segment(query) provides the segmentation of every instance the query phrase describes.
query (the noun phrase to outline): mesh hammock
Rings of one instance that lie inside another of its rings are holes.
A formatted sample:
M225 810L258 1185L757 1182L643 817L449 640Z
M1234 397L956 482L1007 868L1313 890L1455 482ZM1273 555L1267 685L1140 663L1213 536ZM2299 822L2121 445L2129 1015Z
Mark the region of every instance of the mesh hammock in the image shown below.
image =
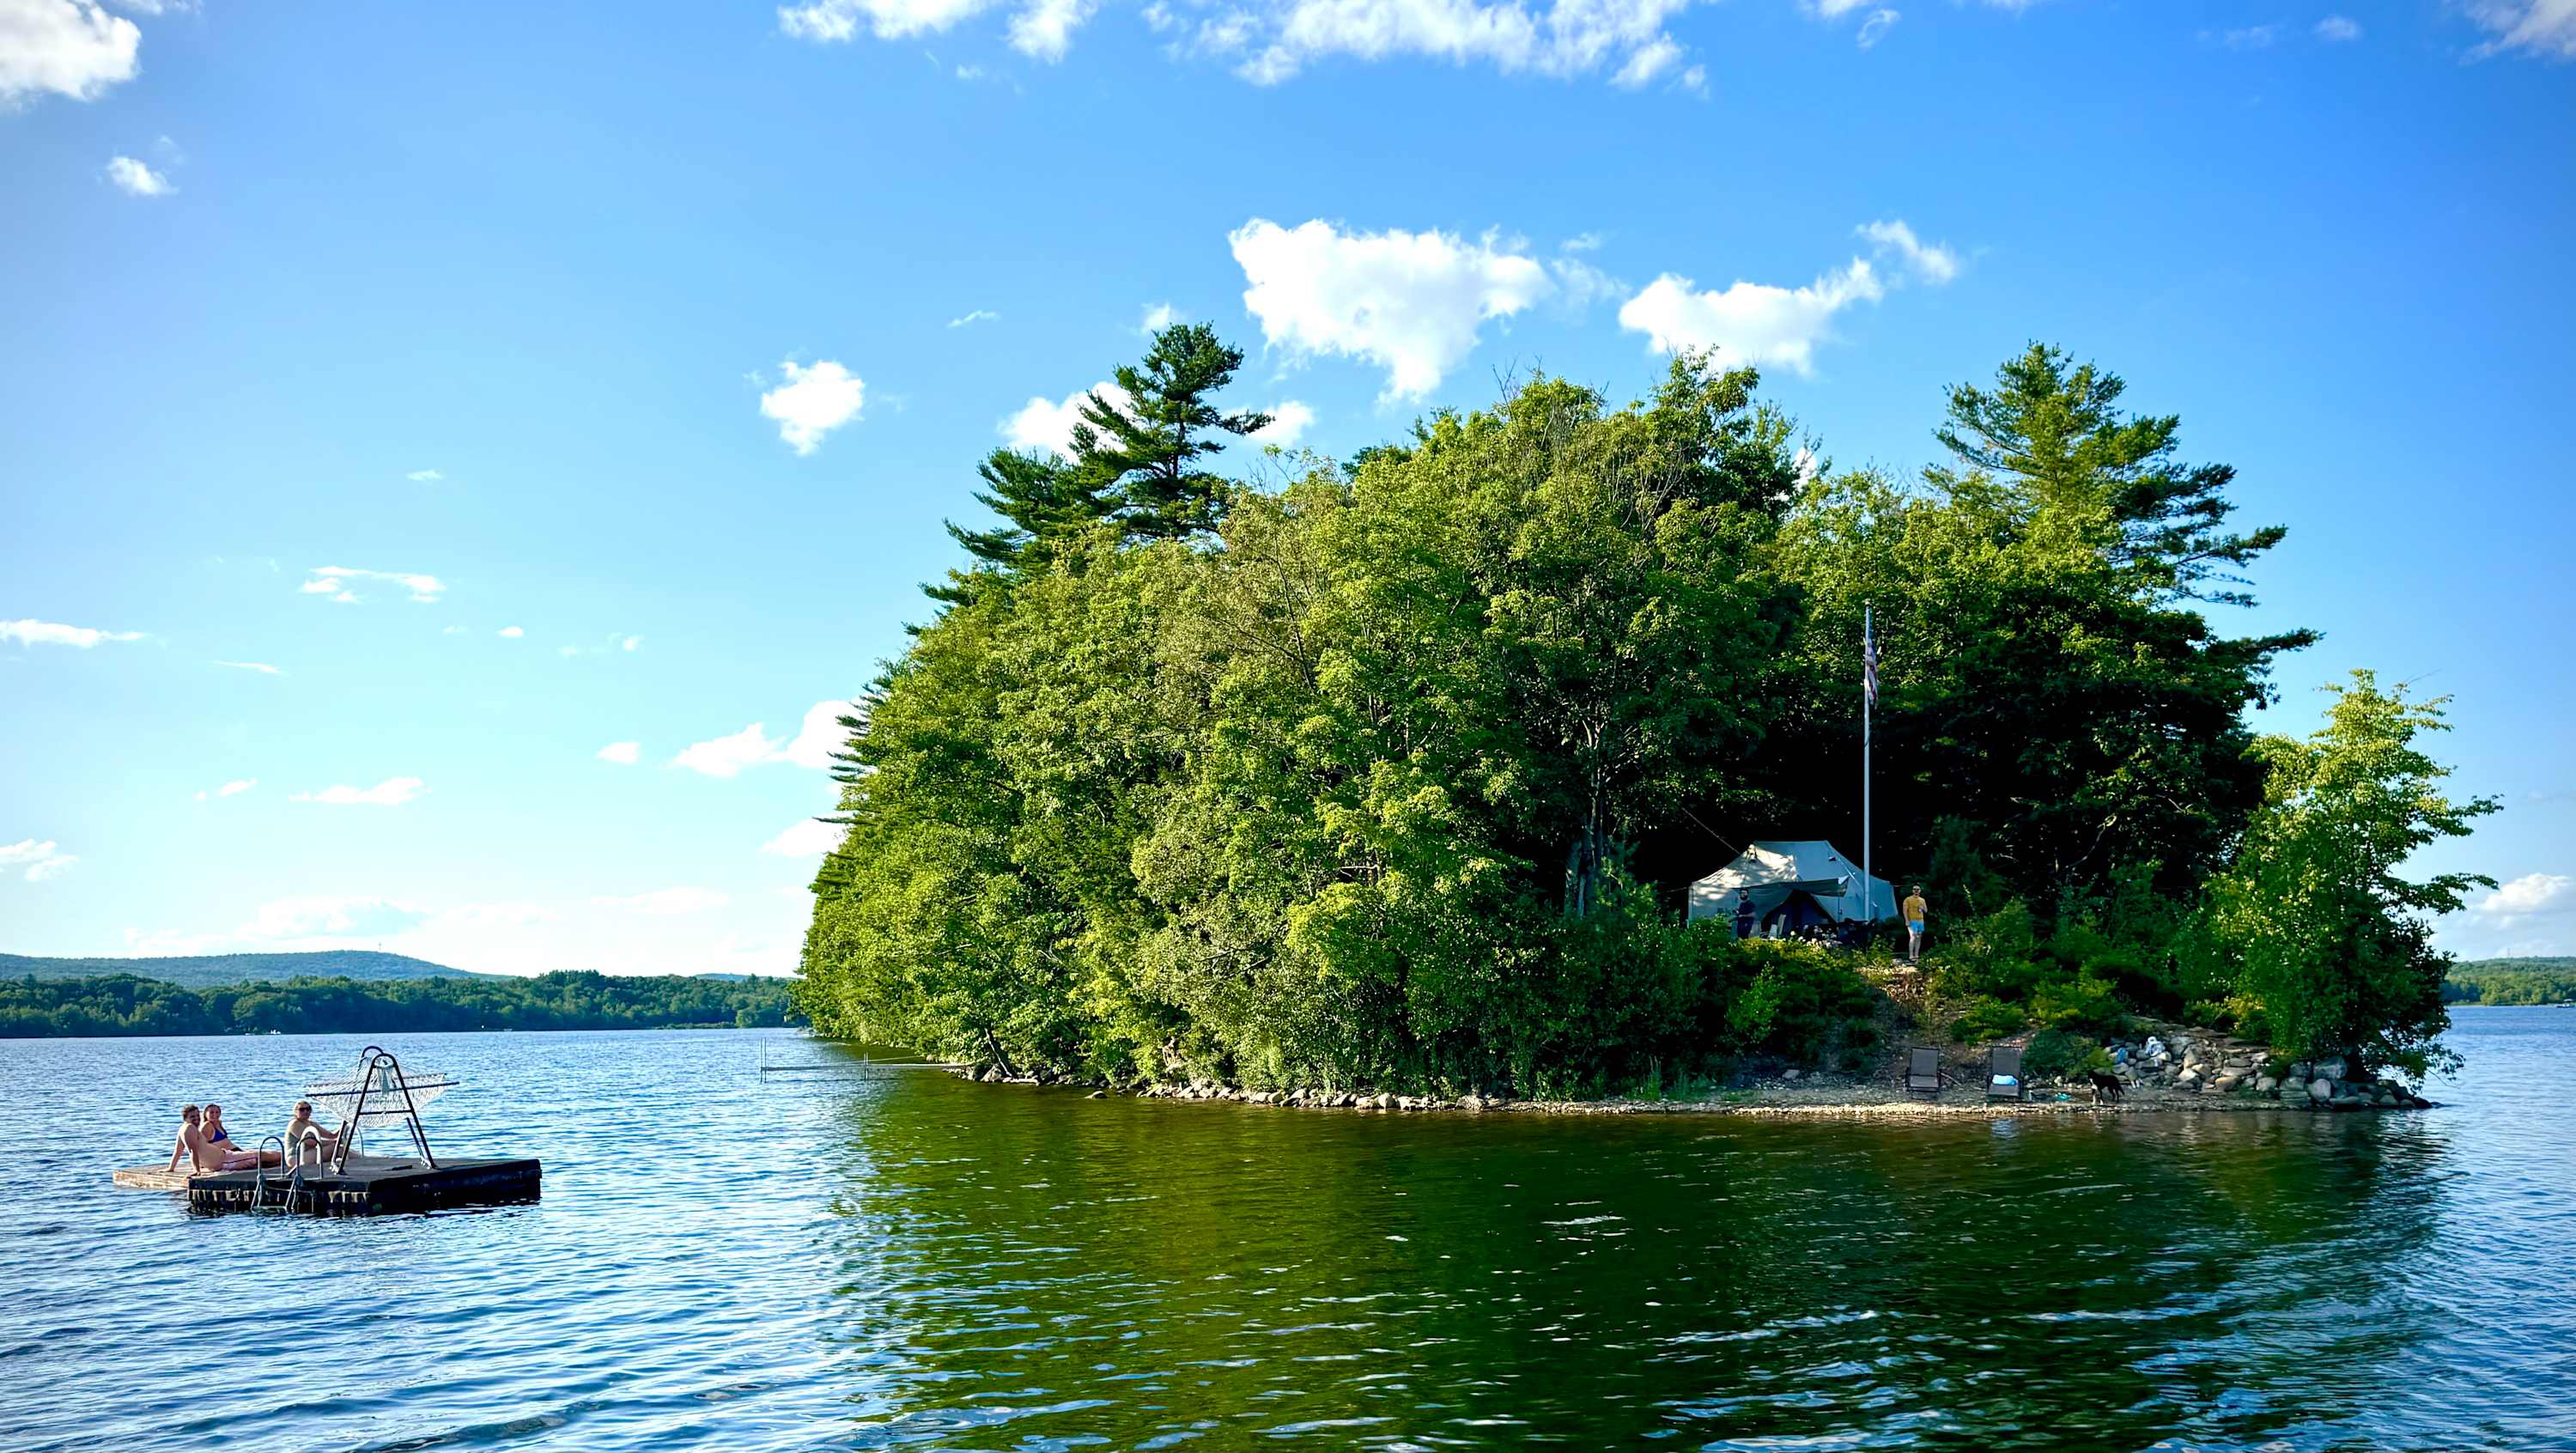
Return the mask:
M403 1124L412 1110L422 1107L461 1082L442 1072L394 1064L386 1059L361 1074L311 1082L304 1088L304 1097L314 1104L317 1120L347 1122L354 1114L360 1127ZM365 1105L363 1112L357 1107L363 1090Z

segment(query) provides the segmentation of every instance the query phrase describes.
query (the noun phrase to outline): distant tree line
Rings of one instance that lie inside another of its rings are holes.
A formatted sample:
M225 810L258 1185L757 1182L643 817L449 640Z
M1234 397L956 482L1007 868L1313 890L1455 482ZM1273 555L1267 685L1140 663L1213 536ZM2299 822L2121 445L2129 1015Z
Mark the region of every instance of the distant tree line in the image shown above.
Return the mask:
M2479 961L2452 967L2443 990L2447 1002L2505 1006L2576 1003L2576 956Z
M87 1037L253 1033L402 1033L507 1030L590 1030L686 1027L772 1027L802 1022L783 979L724 980L682 976L622 977L589 972L556 972L529 978L488 976L372 982L307 977L195 990L126 975L70 980L0 979L0 1038Z
M2284 532L2230 525L2232 467L2181 459L2177 417L2129 412L2119 377L2037 344L1942 400L1938 462L1913 479L1833 468L1741 370L1687 357L1633 405L1562 379L1522 378L1491 409L1428 416L1409 435L1336 462L1305 455L1267 484L1217 474L1211 453L1263 421L1216 403L1243 358L1202 325L1177 326L1087 401L1064 454L990 453L978 469L989 526L951 529L969 559L928 590L940 607L845 720L843 844L822 863L797 999L819 1029L999 1064L1122 1081L1200 1076L1255 1086L1351 1083L1591 1093L1840 1040L1824 1023L1870 1003L1847 961L1775 952L1681 917L1685 887L1753 838L1854 837L1865 607L1879 643L1876 861L1926 883L1935 914L1933 987L1985 1036L2036 1027L2104 1029L2137 1010L2230 1027L2296 1057L2332 1053L2416 1071L2440 1059L2445 968L2424 926L2484 879L2403 876L2409 856L2493 807L2450 798L2423 738L2443 728L2441 706L2356 672L2311 736L2261 735L2274 661L2314 633L2226 634L2212 616L2248 602L2243 576Z

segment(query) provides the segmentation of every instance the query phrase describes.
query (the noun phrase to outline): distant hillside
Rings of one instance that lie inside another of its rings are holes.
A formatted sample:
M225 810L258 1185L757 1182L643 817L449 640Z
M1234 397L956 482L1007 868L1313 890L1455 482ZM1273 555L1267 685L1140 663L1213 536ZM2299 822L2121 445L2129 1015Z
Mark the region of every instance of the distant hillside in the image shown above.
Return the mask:
M62 980L128 975L193 989L252 982L280 982L296 977L336 977L365 982L489 977L398 954L369 951L324 951L132 958L55 958L0 954L0 979Z
M2478 960L2454 964L2443 987L2444 1002L2498 1005L2532 1005L2576 1002L2576 957L2532 957Z

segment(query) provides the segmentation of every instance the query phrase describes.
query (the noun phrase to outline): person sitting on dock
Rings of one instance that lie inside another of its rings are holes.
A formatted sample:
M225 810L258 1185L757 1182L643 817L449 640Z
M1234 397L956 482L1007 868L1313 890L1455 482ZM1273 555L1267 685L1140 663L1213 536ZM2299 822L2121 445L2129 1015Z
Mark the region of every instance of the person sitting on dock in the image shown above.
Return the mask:
M311 1102L299 1100L294 1107L294 1115L284 1134L289 1163L317 1163L337 1153L337 1134L323 1128L313 1118Z
M214 1102L207 1102L203 1111L202 1130L206 1140L218 1151L229 1154L253 1154L232 1141L228 1130L221 1122L221 1106ZM283 1157L278 1153L262 1150L256 1153L259 1163L265 1165L278 1164Z
M258 1168L262 1163L259 1155L238 1149L228 1141L218 1143L209 1140L201 1127L199 1107L191 1103L182 1108L182 1122L168 1167L173 1172L177 1171L183 1158L189 1160L196 1172L218 1172Z

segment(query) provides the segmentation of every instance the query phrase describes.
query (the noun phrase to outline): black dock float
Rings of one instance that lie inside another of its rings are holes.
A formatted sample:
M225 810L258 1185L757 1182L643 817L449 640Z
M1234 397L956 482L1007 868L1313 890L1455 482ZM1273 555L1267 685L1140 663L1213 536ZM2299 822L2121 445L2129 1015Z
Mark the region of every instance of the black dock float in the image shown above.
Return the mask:
M364 1214L531 1202L540 1198L540 1164L535 1158L442 1160L434 1169L415 1161L350 1166L335 1174L327 1165L200 1174L187 1179L187 1194L192 1211L217 1212L274 1208L321 1214Z

